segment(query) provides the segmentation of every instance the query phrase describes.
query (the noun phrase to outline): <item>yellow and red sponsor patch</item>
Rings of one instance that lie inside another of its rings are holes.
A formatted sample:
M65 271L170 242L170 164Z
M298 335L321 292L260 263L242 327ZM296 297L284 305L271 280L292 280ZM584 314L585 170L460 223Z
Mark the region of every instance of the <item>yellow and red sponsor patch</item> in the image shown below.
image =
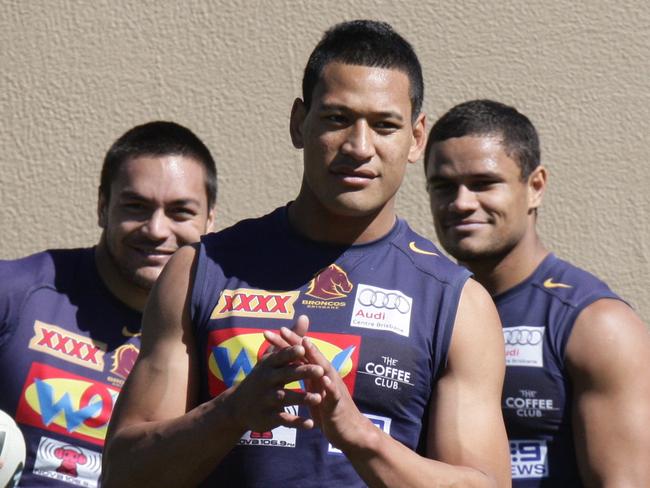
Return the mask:
M36 320L34 323L34 334L29 343L29 348L64 360L85 367L98 371L104 371L104 357L107 347L103 342L93 340L87 337L73 333L57 326L49 324Z
M28 374L20 399L15 420L29 425L90 442L99 445L103 445L109 421L119 390L103 383L40 363L33 363Z
M206 351L208 370L208 381L209 391L212 396L216 396L230 387L241 382L248 375L270 346L263 336L264 329L244 328L230 328L209 332ZM332 364L339 373L351 394L353 395L361 340L360 336L347 334L319 333L315 332L307 335L321 352ZM286 388L299 390L303 389L299 381L286 385Z
M233 290L223 290L218 302L211 314L211 319L218 319L233 316L259 318L292 319L294 316L294 309L293 305L299 295L299 291L277 292L255 289L240 288Z

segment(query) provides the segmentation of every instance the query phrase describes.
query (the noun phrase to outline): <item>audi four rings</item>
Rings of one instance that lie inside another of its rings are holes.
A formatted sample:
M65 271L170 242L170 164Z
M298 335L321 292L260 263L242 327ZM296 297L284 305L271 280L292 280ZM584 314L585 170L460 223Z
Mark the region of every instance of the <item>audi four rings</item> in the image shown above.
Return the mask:
M503 329L505 343L509 345L536 345L540 343L543 337L543 332L536 329L518 328L514 330Z
M383 291L367 288L362 290L357 299L360 304L364 306L371 306L377 308L384 308L388 310L392 310L395 309L404 315L410 311L410 305L408 299L400 294L396 293L387 293Z

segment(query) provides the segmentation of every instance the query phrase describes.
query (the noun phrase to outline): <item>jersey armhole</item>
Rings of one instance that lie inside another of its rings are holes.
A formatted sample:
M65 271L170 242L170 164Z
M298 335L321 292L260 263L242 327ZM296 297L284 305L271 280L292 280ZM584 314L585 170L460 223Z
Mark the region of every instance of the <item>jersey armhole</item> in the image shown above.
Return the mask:
M441 326L436 331L436 336L432 339L434 340L435 354L433 367L435 372L432 376L432 386L433 388L447 367L449 349L458 311L462 291L468 280L472 275L467 271L462 278L456 281L451 287L451 292L448 300L445 305L448 309L446 315L440 324Z
M205 242L201 241L194 246L197 251L194 264L194 277L190 285L191 291L191 296L190 319L193 329L198 330L205 321L204 315L205 313L201 308L202 299L205 292L207 271L206 261L207 261Z

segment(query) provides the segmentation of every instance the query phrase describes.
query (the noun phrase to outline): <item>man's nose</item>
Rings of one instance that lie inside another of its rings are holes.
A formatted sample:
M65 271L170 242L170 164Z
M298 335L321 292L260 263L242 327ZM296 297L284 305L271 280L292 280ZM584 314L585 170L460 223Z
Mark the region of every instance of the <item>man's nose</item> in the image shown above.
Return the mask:
M162 240L168 238L170 231L170 218L165 214L164 209L156 209L142 227L143 232L152 240Z
M350 156L354 159L360 161L365 161L371 159L375 154L375 150L373 132L367 121L363 120L358 120L348 128L347 137L342 148L343 153Z
M466 212L475 210L478 206L478 201L475 193L469 189L464 185L460 185L457 190L455 198L451 201L450 205L450 209L457 212Z

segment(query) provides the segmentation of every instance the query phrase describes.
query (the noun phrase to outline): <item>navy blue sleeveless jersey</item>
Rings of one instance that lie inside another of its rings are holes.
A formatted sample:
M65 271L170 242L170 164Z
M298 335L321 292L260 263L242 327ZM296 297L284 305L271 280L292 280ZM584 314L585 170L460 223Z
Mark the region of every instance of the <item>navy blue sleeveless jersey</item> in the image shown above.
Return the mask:
M110 415L119 391L139 351L141 314L126 307L107 290L96 271L93 249L45 251L19 260L0 262L0 408L15 418L25 437L27 446L27 459L20 486L77 486L98 487L101 465L101 452Z
M502 405L510 445L513 487L582 487L577 467L571 421L572 393L565 363L565 348L577 316L586 307L595 301L604 298L620 299L604 283L592 275L554 256L549 254L530 277L518 285L494 298L502 322L506 349L506 372Z
M285 208L280 208L265 217L244 221L222 232L205 236L200 247L192 298L192 317L198 343L203 402L244 379L268 347L262 334L264 330L291 326L300 314L309 315L310 322L309 336L339 372L360 410L378 427L413 450L417 451L432 390L446 363L447 352L461 290L470 274L444 257L431 242L414 233L404 221L398 220L387 236L368 244L340 247L304 240L290 229ZM267 432L247 432L203 485L224 487L281 487L365 486L344 455L330 444L318 429L308 431L279 427ZM286 387L298 389L302 386L296 383Z

